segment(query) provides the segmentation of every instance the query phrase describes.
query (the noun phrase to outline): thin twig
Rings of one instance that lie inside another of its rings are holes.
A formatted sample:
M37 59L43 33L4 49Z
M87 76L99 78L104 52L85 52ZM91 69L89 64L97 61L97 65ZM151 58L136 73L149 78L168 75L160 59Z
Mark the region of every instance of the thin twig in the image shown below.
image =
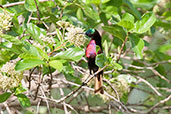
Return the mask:
M109 83L111 82L105 79L102 80L105 81L114 91L119 102L120 100L120 99L119 95L117 91L112 85L113 84Z
M47 105L47 109L49 114L51 114L50 110L50 106L49 105L48 100L45 99L45 101ZM44 97L46 97L45 93L44 92L42 87L40 87L40 89Z
M108 49L108 52L110 52L114 39L113 35Z
M64 110L65 114L68 114L68 111L66 106L65 99L62 104L63 104L64 108ZM59 88L61 96L62 97L64 97L64 93L62 89L63 88Z
M126 42L127 42L128 36L128 32L123 43L122 44L121 48L118 54L119 54L117 59L116 61L118 64L118 60L119 61L124 47Z
M162 79L168 82L169 84L171 81L166 78L166 77L162 75L156 70L152 67L142 67L129 64L126 63L123 65L131 67L138 69L144 70L145 69L151 70L154 74L158 76Z
M160 101L148 110L147 113L152 111L152 110L156 108L154 107L160 106L158 105L163 104L171 99L171 95L168 96L168 97Z
M36 114L39 114L39 111L41 100L40 98L37 104L37 109Z
M48 52L48 56L49 56L54 52L61 48L61 47L66 45L68 42L68 41L64 43L59 46L55 49L49 53Z
M71 92L67 95L63 97L58 100L53 100L54 102L59 103L63 102L64 100L68 98L74 94L79 90L85 85L96 75L107 67L109 65L104 66L104 67L100 69L96 72L88 77L82 84L83 85L81 85L76 89Z
M38 84L35 94L34 100L36 100L39 89L40 86L42 82L43 77L42 79L41 68L39 66L39 73Z
M104 94L105 95L110 98L114 101L120 105L120 110L124 113L130 114L129 113L129 112L127 108L124 104L121 104L123 103L119 101L114 97L109 94L105 91ZM124 111L121 109L122 107L124 110ZM125 111L127 112L124 112Z
M34 0L36 6L37 12L38 21L39 21L38 23L40 23L40 19L39 7L38 6L36 0Z
M14 6L18 5L22 5L26 2L25 1L21 1L19 2L9 3L2 6L5 8ZM50 0L39 0L39 2L45 2Z
M36 67L31 70L32 71L28 70L30 71L29 74L28 80L29 84L28 90L29 89L30 91L31 85L31 80L32 74L36 68Z
M7 102L4 102L3 104L5 107L8 113L8 114L12 114L12 113L8 105L7 106Z
M50 66L48 66L50 74L49 87L48 86L49 91L50 91L52 84L53 78Z
M162 96L162 94L158 92L155 88L156 87L154 87L147 81L140 77L136 77L138 78L140 82L143 82L149 86L158 96Z

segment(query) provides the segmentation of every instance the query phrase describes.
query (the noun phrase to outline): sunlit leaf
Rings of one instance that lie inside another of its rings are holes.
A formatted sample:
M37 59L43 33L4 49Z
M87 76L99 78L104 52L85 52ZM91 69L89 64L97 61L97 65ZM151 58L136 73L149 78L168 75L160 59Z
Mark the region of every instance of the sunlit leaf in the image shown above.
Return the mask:
M52 60L57 59L64 59L68 60L79 61L85 53L83 49L79 48L70 48L65 51L62 51L58 53L53 57L51 57Z
M134 30L135 32L140 34L145 32L149 30L151 26L155 23L156 19L156 17L155 17L154 13L147 13L142 16L142 20L138 20L135 24L135 29Z
M46 31L44 29L40 28L34 24L33 23L29 23L28 25L27 23L27 30L34 39L36 40L40 43L42 43L42 40L38 38L41 36L46 36Z
M20 103L20 104L23 108L28 107L32 106L31 105L30 99L25 95L23 94L19 94L17 95L16 95Z
M144 41L141 39L133 35L132 34L129 38L131 43L132 48L135 53L135 55L138 57L136 58L142 59L143 57L142 51L144 47Z
M76 11L76 15L79 20L83 20L83 13L81 9L82 8L78 8L77 13Z
M16 37L10 35L4 34L0 34L0 37L16 45L19 45L23 43Z
M134 27L134 16L128 13L124 13L126 14L123 14L122 20L117 24L125 28L130 29Z
M15 67L16 72L17 71L21 71L30 69L42 64L45 64L45 62L39 59L25 59L23 60L22 60L18 62L17 63Z
M49 62L49 65L52 67L56 69L60 72L63 68L63 63L62 65L61 61L57 60L53 60Z
M36 5L34 0L25 0L25 4L24 5L27 10L31 12L33 12L37 11ZM38 3L38 0L35 1Z
M61 41L63 40L62 35L62 33L58 30L60 29L56 29L58 39Z

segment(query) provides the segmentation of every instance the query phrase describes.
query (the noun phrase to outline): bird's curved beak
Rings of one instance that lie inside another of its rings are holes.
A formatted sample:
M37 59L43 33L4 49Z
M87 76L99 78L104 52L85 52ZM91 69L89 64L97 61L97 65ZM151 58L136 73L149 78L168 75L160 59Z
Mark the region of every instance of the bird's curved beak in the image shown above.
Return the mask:
M85 36L85 33L75 33L78 34L84 34Z

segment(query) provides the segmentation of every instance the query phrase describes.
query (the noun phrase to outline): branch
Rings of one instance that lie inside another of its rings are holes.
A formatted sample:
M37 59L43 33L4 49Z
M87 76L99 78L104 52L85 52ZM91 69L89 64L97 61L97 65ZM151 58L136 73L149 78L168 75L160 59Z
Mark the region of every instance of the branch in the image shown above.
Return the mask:
M162 75L156 70L152 67L142 67L129 64L126 63L123 65L131 67L142 70L146 69L151 70L154 74L158 76L162 79L168 82L169 84L171 81L166 78L166 77Z
M87 113L91 112L98 113L96 112L101 112L108 109L106 106L94 106L87 108L87 105L72 105L66 104L67 108L68 106L70 110L73 110L74 109L78 111L83 111ZM64 110L63 104L59 104L55 103L55 105L53 102L49 102L49 106L52 108L58 108ZM16 100L16 102L12 102L8 103L9 105L7 106L17 108L23 109L22 108L19 102ZM36 101L31 100L31 106L37 106L38 103L40 99L39 99L35 100ZM42 106L47 106L45 99L44 98L40 104ZM0 104L0 107L2 107L2 109L6 107L2 104ZM17 99L16 96L15 98Z
M36 0L34 0L36 7L37 11L37 15L39 23L40 23L40 17L39 8L37 4Z
M66 106L65 99L62 104L63 104L65 114L68 114L68 111ZM59 88L61 96L62 97L64 97L64 93L62 89L63 88Z
M171 99L171 95L168 96L168 97L160 101L148 110L147 113L151 112L152 110L161 104L163 104Z
M158 96L162 96L162 94L158 92L155 88L156 87L154 87L147 81L140 77L136 77L138 78L140 82L143 82L149 86Z
M120 101L120 99L119 95L117 91L108 80L104 79L102 80L104 81L113 89L116 94L118 101Z
M116 61L118 64L118 60L119 61L124 47L126 42L127 42L128 36L128 34L127 34L125 39L123 43L122 44L121 48L118 54L119 54L117 59Z
M5 8L6 6L6 8L9 7L15 6L18 5L22 5L26 2L25 1L21 1L19 2L9 3L1 6ZM45 2L50 0L39 0L39 2Z

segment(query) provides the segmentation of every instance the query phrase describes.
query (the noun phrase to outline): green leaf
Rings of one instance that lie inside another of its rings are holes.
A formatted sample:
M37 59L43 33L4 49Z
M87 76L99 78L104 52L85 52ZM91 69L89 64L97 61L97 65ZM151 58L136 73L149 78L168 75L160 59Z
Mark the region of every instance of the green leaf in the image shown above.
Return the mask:
M15 93L15 95L20 94L26 91L26 89L20 85L16 88Z
M126 36L126 34L122 27L121 27L117 25L112 25L114 26L103 26L102 28L106 31L110 33L114 36L117 37L123 41L124 41L124 40Z
M5 34L0 34L0 37L16 45L19 45L23 43L18 39L16 37Z
M61 61L57 60L53 60L49 62L49 65L54 68L58 70L60 72L61 72L63 68L63 63L62 65Z
M126 7L123 7L125 10L133 15L138 19L141 19L141 14L140 13L133 5L129 0L121 0L123 1L123 5Z
M46 36L46 31L44 29L40 28L37 26L31 23L30 23L28 24L27 25L27 30L33 38L39 42L39 43L43 43L44 42L40 39L38 38L41 36Z
M102 22L106 25L108 24L107 21L108 21L106 15L106 13L105 12L101 12L99 15Z
M58 39L60 40L58 41L63 41L62 34L59 30L60 29L56 29Z
M10 97L12 93L8 92L4 92L6 93L0 94L0 103L4 102Z
M125 28L130 29L134 27L134 16L128 13L125 13L122 18L122 20L117 24Z
M136 7L143 8L144 10L144 8L148 10L150 10L153 6L157 4L158 0L130 0L131 3Z
M62 51L58 53L53 57L51 57L51 60L58 59L64 59L68 60L79 61L85 53L83 49L79 48L70 48L65 51Z
M154 14L155 13L149 13L151 12L147 13L142 16L142 20L137 21L135 24L135 29L134 30L135 32L140 34L145 32L149 30L151 26L155 23L156 19L156 18Z
M92 9L89 7L85 7L84 5L84 10L83 10L86 16L90 18L94 21L97 22L95 21L99 20L99 16L97 12L96 12Z
M84 20L83 17L83 13L81 9L82 8L78 8L76 14L77 18L80 20Z
M106 39L103 44L104 45L104 49L106 57L110 56L109 55L109 51L108 53L109 48L108 50L108 44Z
M45 62L39 59L25 59L23 60L22 60L18 62L17 63L15 67L16 72L17 71L21 71L30 69L42 64L45 64Z
M166 44L161 46L160 46L158 50L161 52L163 52L163 53L169 50L171 50L171 44Z
M122 4L122 0L111 0L105 4L109 5L107 6L111 6L120 7Z
M113 61L111 63L114 69L117 70L122 70L123 68L121 65Z
M101 3L101 0L86 0L86 4L97 4L97 5Z
M134 52L137 57L137 58L142 59L143 57L142 51L144 47L144 41L141 39L133 35L130 35L129 39L130 38L132 48Z
M31 58L38 59L44 59L48 60L49 57L48 57L47 53L46 53L41 49L38 47L36 47L30 44L26 44L25 47L25 49L23 53L21 53L19 57L24 59L28 59L30 58L33 59Z
M48 60L49 58L47 54L48 53L46 53L41 49L37 47L36 47L39 53L42 58Z
M107 60L104 53L100 54L99 53L96 57L95 63L97 63L95 64L101 68L103 68L105 65L105 63Z
M31 105L30 99L25 95L23 94L20 94L16 95L20 103L20 105L24 108L32 106Z
M35 1L34 0L25 0L25 2L24 6L26 9L27 10L31 12L33 12L37 11L36 4L35 6ZM38 0L36 0L37 4L38 2Z
M96 45L96 52L97 54L100 49L100 46Z
M158 19L155 23L154 26L158 26L168 30L171 29L171 23L166 21L165 22Z

